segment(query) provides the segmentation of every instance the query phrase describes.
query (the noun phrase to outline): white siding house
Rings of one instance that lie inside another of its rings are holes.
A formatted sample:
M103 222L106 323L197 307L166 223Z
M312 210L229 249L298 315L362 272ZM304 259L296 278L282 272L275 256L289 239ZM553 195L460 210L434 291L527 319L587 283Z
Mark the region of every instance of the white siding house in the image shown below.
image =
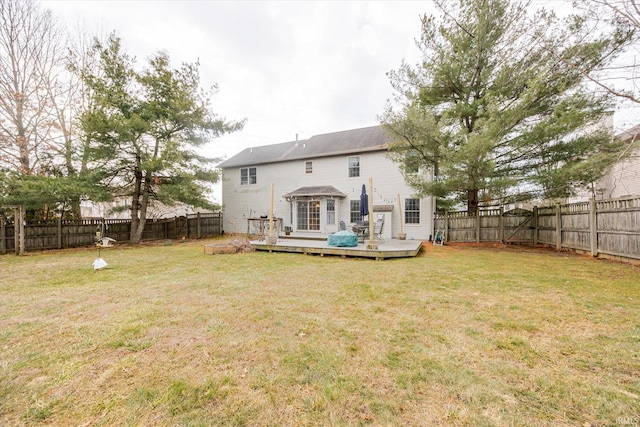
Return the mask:
M598 198L607 199L624 197L632 195L640 195L640 145L638 141L640 138L640 125L638 125L616 136L628 143L633 151L629 157L623 161L616 163L598 183L596 186L598 194Z
M386 157L388 137L380 126L364 128L314 136L309 139L251 148L247 149L218 165L222 170L222 199L224 210L224 231L234 233L247 233L248 218L257 218L268 215L271 201L271 185L274 185L274 217L282 219L284 227L289 227L293 234L324 236L339 230L342 221L348 230L361 218L359 209L362 186L366 183L366 193L373 198L374 212L367 219L376 220L384 218L383 238L395 238L400 232L401 223L407 239L429 240L433 233L433 221L434 203L433 198L416 198L411 188L407 186L397 164ZM369 177L373 180L373 195L368 187ZM402 206L402 216L399 210L398 197Z

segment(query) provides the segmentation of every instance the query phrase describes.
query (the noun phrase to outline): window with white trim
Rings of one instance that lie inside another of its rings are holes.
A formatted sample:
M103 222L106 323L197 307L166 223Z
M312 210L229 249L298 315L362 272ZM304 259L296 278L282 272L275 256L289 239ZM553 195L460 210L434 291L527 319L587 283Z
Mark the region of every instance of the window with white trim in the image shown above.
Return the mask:
M405 199L405 224L420 224L420 199Z
M307 174L311 174L313 171L313 163L312 161L309 161L305 162L305 173Z
M241 185L252 185L257 184L257 174L256 167L251 167L249 168L242 168L240 169L241 179Z
M348 160L348 175L350 178L353 177L359 177L360 175L360 158L359 156L355 156L353 157L349 157Z

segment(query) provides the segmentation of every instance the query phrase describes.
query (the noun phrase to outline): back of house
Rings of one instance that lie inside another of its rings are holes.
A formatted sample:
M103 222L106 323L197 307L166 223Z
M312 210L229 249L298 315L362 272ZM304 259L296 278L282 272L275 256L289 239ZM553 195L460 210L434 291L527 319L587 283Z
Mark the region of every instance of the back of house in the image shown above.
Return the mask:
M433 234L433 220L434 202L432 197L419 198L406 183L398 165L387 157L387 144L390 140L381 125L319 135L304 140L248 148L220 164L223 173L222 188L222 200L224 207L224 231L232 233L253 233L260 222L252 220L268 217L271 206L271 189L273 184L274 194L274 217L281 219L283 228L295 235L311 237L322 237L339 230L341 223L349 230L361 221L384 221L382 236L386 238L396 238L402 228L408 239L428 240ZM363 216L360 203L364 184L368 197L373 199L373 212ZM373 194L368 186L370 177L373 181Z
M630 150L628 157L612 166L601 180L596 184L596 188L598 199L609 199L640 195L640 145L638 141L640 138L640 125L637 125L615 136L627 144L628 150Z

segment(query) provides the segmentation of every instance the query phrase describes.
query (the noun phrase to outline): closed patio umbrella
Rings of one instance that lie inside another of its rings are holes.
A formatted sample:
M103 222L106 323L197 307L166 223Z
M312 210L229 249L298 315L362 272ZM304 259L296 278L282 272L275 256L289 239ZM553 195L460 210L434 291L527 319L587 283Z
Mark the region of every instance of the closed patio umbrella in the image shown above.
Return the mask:
M365 184L363 184L362 187L362 191L360 197L360 213L361 217L367 216L369 215L368 202L368 197Z

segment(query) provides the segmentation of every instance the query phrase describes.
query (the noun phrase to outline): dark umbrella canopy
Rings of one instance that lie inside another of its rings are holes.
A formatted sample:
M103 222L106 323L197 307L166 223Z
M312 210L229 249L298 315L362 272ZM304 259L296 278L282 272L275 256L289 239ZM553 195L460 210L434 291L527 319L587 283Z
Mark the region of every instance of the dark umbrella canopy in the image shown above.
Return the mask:
M368 215L369 214L368 205L368 196L366 192L366 188L364 183L362 186L362 191L360 197L360 215L363 217Z

